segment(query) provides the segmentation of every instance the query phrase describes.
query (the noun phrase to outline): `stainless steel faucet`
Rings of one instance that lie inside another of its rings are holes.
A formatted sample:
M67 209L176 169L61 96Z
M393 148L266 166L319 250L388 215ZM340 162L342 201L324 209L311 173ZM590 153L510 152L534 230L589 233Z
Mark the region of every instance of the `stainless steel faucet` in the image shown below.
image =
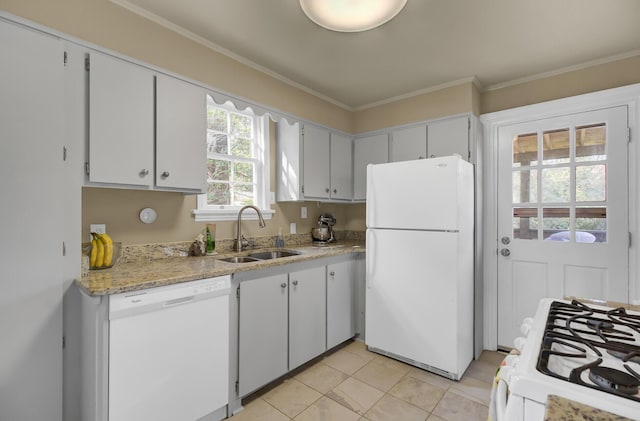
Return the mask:
M245 246L248 246L248 241L242 236L241 231L241 216L244 210L248 208L252 208L257 212L259 219L259 228L265 228L265 222L262 214L259 208L252 205L248 205L241 208L238 213L237 228L237 236L236 240L235 249L237 252L241 252Z

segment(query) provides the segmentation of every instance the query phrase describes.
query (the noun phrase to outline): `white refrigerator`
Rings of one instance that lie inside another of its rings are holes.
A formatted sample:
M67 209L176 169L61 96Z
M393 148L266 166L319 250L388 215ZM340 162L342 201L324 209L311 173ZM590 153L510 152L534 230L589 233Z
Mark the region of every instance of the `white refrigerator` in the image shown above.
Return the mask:
M473 358L474 234L474 185L473 166L457 156L373 165L367 167L366 246L366 343L370 350L380 353L455 380L460 379Z

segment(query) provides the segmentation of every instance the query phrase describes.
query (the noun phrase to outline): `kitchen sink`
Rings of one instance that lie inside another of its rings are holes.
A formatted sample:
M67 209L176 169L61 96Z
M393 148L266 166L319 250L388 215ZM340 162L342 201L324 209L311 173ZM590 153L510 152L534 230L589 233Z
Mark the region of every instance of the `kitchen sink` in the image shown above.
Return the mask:
M274 259L293 256L301 254L302 253L287 251L278 250L276 251L270 251L254 253L247 255L250 257L255 258L261 260L265 260Z
M252 257L246 256L234 256L232 257L225 258L219 259L219 260L232 263L242 263L255 262L260 260L260 259Z

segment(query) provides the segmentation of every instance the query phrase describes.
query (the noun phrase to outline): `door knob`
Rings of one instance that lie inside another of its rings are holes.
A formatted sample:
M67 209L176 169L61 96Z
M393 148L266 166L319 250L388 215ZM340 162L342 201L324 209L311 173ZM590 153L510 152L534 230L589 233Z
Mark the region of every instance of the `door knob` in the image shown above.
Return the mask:
M510 255L510 250L506 248L504 248L500 250L500 254L505 257L511 256Z

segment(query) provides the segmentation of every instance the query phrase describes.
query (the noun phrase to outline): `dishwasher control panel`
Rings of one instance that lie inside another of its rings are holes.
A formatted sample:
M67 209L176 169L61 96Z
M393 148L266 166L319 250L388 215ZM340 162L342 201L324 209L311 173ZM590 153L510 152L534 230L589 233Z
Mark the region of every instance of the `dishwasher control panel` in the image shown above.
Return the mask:
M162 306L166 307L183 304L193 301L224 295L230 295L230 275L219 277L211 278L140 290L116 294L109 296L109 312L111 316L115 312L150 306Z

